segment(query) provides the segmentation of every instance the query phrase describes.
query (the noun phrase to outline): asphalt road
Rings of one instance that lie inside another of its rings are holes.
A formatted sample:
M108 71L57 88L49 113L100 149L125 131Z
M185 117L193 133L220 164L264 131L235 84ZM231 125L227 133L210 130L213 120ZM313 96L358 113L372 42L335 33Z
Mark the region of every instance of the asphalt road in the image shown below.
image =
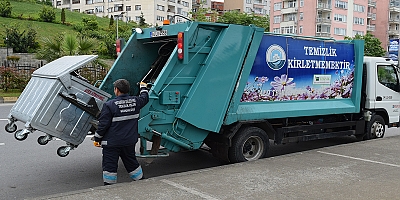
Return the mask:
M48 145L44 146L39 145L36 140L43 133L37 132L32 134L24 141L17 141L12 134L7 133L1 127L0 136L0 181L0 199L18 199L31 198L85 189L103 185L102 179L101 158L101 149L93 147L92 142L88 138L75 150L71 151L67 157L61 158L55 153L58 147L65 145L65 142L59 140L51 141ZM191 152L171 153L170 157L151 160L147 159L138 159L142 165L144 173L147 178L213 167L218 166L228 164L214 157L206 151L199 150ZM353 137L344 137L331 139L275 146L271 146L268 157L273 157L303 151L342 144L357 142ZM13 104L0 104L0 126L4 127L7 121L5 120ZM130 180L121 162L118 173L118 182L129 182ZM400 135L397 128L387 130L386 137ZM24 127L21 123L17 126Z

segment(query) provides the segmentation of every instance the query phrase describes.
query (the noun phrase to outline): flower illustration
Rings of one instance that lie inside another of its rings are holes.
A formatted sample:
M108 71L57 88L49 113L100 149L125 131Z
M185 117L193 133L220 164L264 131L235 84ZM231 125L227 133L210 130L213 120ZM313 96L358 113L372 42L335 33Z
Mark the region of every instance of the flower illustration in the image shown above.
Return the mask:
M271 82L271 86L273 86L275 90L279 90L281 91L285 90L286 87L295 87L295 83L293 82L293 78L288 78L286 74L282 74L280 78L278 76L274 77L274 81Z

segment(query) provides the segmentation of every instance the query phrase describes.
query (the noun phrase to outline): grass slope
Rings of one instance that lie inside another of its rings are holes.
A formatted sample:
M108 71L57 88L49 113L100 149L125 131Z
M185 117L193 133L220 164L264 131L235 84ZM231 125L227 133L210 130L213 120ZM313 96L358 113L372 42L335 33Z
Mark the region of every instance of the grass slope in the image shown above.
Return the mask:
M8 18L0 17L0 46L4 46L4 39L6 35L4 29L4 25L13 24L18 24L21 30L26 29L30 24L37 32L37 40L40 44L42 37L51 37L55 36L59 34L77 34L77 32L73 29L73 25L76 24L81 23L83 17L89 17L90 15L85 14L76 12L72 12L68 10L65 10L66 16L66 22L71 25L67 25L61 24L61 9L55 9L56 13L56 18L55 23L43 22L28 20L28 18L33 19L39 19L39 14L43 6L44 5L27 2L10 1L12 8L12 14L13 18ZM97 21L99 25L99 28L107 28L109 24L109 19L105 18L97 17ZM23 19L18 19L18 17L21 18Z

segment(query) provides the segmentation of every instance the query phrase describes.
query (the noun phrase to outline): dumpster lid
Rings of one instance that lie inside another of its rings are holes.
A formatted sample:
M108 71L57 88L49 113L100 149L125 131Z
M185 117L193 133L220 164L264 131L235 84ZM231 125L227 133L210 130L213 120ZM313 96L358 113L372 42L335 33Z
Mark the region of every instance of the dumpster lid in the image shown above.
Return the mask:
M82 55L78 56L65 56L51 62L38 69L33 72L32 76L39 76L52 77L56 78L70 73L98 57L97 55Z

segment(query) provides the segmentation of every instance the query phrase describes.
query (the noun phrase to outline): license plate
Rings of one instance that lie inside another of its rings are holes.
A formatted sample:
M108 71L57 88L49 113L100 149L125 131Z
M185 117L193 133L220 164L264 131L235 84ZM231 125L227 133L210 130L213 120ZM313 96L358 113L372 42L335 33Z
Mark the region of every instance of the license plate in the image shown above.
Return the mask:
M162 31L158 31L150 32L150 36L152 37L156 37L167 36L167 30L160 30Z

